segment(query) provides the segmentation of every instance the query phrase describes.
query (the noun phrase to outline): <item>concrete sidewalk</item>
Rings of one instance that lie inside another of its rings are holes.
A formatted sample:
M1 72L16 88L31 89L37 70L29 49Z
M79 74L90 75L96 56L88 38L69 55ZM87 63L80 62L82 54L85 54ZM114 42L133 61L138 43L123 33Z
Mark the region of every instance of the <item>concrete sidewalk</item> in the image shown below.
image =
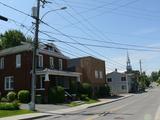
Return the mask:
M57 110L53 111L49 111L38 113L34 113L22 115L13 116L9 117L1 118L0 120L28 120L32 118L32 119L35 118L40 118L50 116L54 114L59 115L65 114L76 111L81 110L88 108L99 106L105 104L106 104L120 100L133 96L133 94L122 94L124 95L120 95L124 97L109 99L100 99L100 102L95 103L91 104L84 104L79 106L68 108Z

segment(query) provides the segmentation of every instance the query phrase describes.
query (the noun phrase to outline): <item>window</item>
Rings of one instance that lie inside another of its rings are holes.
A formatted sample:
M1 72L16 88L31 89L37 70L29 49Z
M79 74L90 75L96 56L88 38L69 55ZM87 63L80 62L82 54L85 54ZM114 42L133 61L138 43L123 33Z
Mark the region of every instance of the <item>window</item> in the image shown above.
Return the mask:
M21 55L19 54L17 55L16 56L16 68L20 68L21 66Z
M50 59L50 68L54 68L54 58L52 57L48 58Z
M112 78L107 78L107 80L108 82L112 82Z
M44 90L45 86L44 87L45 83L45 76L40 76L40 80L39 78L36 83L36 88L39 90Z
M4 57L3 57L1 58L0 59L0 69L4 69Z
M59 70L62 70L63 68L63 66L62 59L59 59Z
M98 78L98 72L99 71L95 70L95 78Z
M38 67L43 67L43 55L38 55Z
M121 86L122 90L126 90L126 85L123 85Z
M5 85L5 90L13 90L14 88L14 83L13 76L9 76L5 77L5 84L4 87Z
M99 78L102 79L103 79L103 75L102 71L99 71Z
M121 81L126 81L126 77L121 77Z

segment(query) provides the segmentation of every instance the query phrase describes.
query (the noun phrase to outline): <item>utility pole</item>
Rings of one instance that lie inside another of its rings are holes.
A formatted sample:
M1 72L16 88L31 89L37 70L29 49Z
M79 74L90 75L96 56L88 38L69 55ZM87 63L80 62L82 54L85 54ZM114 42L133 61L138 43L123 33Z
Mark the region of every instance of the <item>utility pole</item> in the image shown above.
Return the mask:
M35 111L35 98L36 90L35 92L36 86L36 73L37 63L37 59L36 54L37 56L38 42L39 26L40 21L39 20L40 8L40 4L41 0L37 0L37 7L33 7L32 10L33 10L32 12L32 16L35 20L36 24L35 22L35 28L36 26L35 31L35 35L33 43L33 54L32 69L32 75L31 90L31 98L30 109L33 111Z
M139 61L140 67L140 73L142 76L142 64L141 60Z

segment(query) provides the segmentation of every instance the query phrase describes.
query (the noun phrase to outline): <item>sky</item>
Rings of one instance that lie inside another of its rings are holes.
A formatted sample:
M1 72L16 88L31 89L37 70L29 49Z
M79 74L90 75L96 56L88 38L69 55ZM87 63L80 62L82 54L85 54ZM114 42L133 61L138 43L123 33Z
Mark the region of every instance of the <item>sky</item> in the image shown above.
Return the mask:
M57 46L63 53L71 58L86 56L92 56L106 61L106 72L108 73L112 71L116 68L121 72L125 71L126 66L127 54L127 50L130 57L132 68L135 70L139 70L139 60L142 59L142 69L149 75L152 71L156 71L160 69L160 61L159 63L160 55L160 36L160 6L159 8L160 0L92 0L48 0L50 3L44 5L44 7L40 9L40 19L47 11L54 10L50 12L43 17L42 21L46 23L52 27L49 27L42 23L40 23L40 31L39 35L40 41L45 43L49 43L48 39L53 40L52 42L57 45ZM37 0L0 0L0 14L10 19L8 22L0 21L0 33L3 33L7 30L13 29L17 29L23 32L25 36L29 36L34 37L33 33L34 31L34 19L21 13L16 11L1 4L3 3L26 13L31 15L31 8L36 5ZM117 44L111 44L111 42L125 44L135 45L149 47L151 48L145 48L133 46L129 46ZM152 50L156 48L156 52L139 50L140 49L147 49ZM63 7L67 7L67 10L57 10ZM100 47L91 46L87 46L94 44ZM126 48L124 49L116 49L118 48ZM113 48L107 48L109 47L115 47ZM57 42L60 40L62 42Z

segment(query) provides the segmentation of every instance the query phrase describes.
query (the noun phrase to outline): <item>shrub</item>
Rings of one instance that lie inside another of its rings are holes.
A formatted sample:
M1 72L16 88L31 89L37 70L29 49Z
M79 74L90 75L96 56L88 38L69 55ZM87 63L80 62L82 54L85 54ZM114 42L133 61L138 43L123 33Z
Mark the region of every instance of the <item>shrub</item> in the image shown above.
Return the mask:
M49 103L55 104L56 103L63 103L65 99L65 95L64 88L60 86L55 86L57 87L50 88L49 93Z
M1 100L1 102L8 102L8 99L4 97L2 97Z
M12 102L12 101L16 100L16 93L12 91L13 92L9 92L7 95L7 97L8 101Z
M89 99L88 95L82 94L80 98L82 101L89 101Z
M104 86L101 86L99 89L99 97L105 97L110 96L110 89L108 85Z
M88 96L89 97L93 96L92 95L92 88L90 84L88 83L82 83L80 92L82 93L80 94L84 94Z
M28 90L22 90L18 92L18 100L22 103L29 103L30 101L30 94Z
M0 110L18 110L19 108L19 104L16 100L15 102L9 103L8 102L0 103Z

